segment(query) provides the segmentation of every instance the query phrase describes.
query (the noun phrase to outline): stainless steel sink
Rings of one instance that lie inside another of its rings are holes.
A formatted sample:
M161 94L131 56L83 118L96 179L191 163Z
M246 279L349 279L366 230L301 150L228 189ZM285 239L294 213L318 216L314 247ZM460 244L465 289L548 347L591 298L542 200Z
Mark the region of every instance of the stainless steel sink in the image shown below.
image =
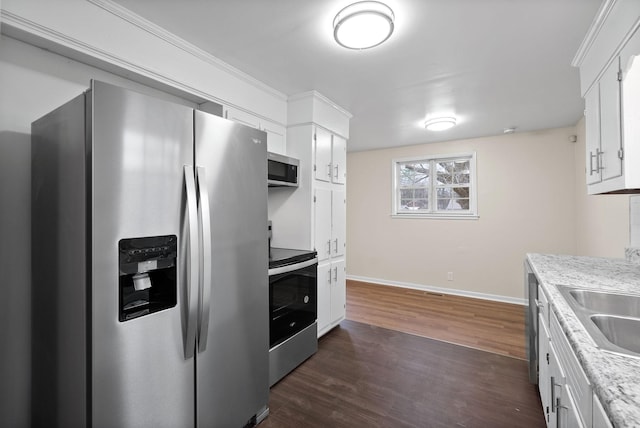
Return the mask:
M635 295L603 292L595 290L589 290L566 286L557 286L565 299L594 341L599 348L609 351L633 356L640 357L640 295Z
M590 318L596 326L610 342L624 349L640 354L640 318L635 318L621 317L605 315L592 315Z
M591 311L601 313L640 318L640 296L602 292L598 291L579 289L574 289L569 291L570 296L581 306Z

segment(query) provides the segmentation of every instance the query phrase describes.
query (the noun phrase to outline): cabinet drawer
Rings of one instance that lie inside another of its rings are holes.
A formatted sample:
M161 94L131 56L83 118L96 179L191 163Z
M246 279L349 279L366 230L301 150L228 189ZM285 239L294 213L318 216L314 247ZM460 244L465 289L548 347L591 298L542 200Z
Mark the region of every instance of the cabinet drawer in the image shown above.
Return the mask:
M547 327L549 327L549 317L550 309L548 299L544 291L541 286L538 286L538 299L536 303L538 309L538 313L541 317Z
M555 313L550 313L550 320L551 339L554 344L558 354L557 356L560 364L563 368L566 375L566 381L570 388L583 422L585 426L591 427L592 403L592 395L590 383L579 362L563 330L560 325Z

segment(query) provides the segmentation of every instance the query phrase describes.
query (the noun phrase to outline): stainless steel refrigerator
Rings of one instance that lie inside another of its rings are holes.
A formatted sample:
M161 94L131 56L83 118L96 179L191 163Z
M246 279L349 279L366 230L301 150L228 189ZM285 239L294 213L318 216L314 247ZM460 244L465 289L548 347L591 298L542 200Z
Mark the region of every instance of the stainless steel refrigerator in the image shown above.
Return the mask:
M32 271L33 349L32 413L34 426L87 427L241 427L257 423L268 414L268 278L266 133L203 112L94 80L89 90L32 124Z

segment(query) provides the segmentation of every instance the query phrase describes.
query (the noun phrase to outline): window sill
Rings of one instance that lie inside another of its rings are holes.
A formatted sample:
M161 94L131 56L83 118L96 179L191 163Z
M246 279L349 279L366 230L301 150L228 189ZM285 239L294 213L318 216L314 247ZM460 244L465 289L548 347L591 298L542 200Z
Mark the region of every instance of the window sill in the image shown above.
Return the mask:
M479 219L479 215L475 214L460 214L456 215L448 214L426 214L391 214L391 217L397 219L434 219L457 220L475 220Z

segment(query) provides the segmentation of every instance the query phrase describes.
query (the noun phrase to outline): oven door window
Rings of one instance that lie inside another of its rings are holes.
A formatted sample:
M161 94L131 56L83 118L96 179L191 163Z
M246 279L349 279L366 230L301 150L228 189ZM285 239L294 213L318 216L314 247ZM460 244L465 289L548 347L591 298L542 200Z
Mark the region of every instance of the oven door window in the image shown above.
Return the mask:
M273 347L287 339L315 322L317 315L317 264L309 267L282 274L271 276L269 280L270 284L269 296L270 302L270 347Z

